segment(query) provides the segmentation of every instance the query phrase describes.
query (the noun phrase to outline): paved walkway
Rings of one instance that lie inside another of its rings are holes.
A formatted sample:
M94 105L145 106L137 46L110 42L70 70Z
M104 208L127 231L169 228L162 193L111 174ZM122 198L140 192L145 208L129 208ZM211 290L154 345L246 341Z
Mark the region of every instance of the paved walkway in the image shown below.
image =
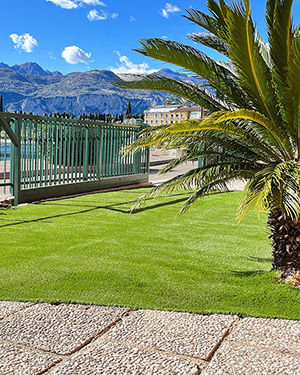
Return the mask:
M237 316L219 315L207 316L185 313L143 310L134 311L123 308L63 304L57 305L10 302L0 302L0 375L46 374L51 375L151 375L200 375L290 375L300 374L300 321L247 318L241 319Z

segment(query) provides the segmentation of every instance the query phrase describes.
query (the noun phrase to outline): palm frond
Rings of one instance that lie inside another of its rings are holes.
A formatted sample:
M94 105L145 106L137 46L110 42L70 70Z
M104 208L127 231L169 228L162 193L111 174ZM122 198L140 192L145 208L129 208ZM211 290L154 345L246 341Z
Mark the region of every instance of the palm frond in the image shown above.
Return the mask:
M188 15L184 15L185 18L201 27L224 40L227 31L226 30L226 26L220 26L218 22L215 18L208 15L201 11L190 8L186 10L186 11Z
M289 88L289 98L290 98L288 106L289 119L291 122L291 126L294 131L291 132L294 136L296 147L297 147L295 157L300 161L300 36L298 33L294 39L291 48L291 56L289 64L288 78Z
M300 176L300 165L292 161L289 161L276 164L271 164L256 173L250 181L249 181L244 189L244 194L237 212L237 217L239 221L251 210L255 208L258 213L272 209L279 206L282 212L294 220L298 220L300 209L300 196L299 192Z
M202 106L209 111L213 112L217 110L228 109L230 108L226 102L219 99L213 94L206 89L193 83L179 81L154 74L152 75L128 75L127 80L120 80L114 84L120 88L140 90L146 90L167 92L187 99L194 103Z
M281 116L274 105L276 102L276 94L272 84L272 79L271 72L260 54L258 45L255 39L256 31L251 16L250 6L245 1L245 6L239 2L233 4L228 16L228 29L229 33L227 42L230 50L229 56L238 71L240 84L251 99L253 108L267 116L279 129L283 127ZM281 130L284 134L284 129Z
M228 56L228 47L227 45L222 39L215 35L211 33L205 33L199 32L201 33L197 33L189 34L187 37L195 42L205 46L213 49L222 54L226 56Z
M226 188L226 183L236 178L250 179L255 172L259 170L259 166L255 163L243 162L235 162L231 163L219 163L215 165L208 166L201 168L196 168L173 178L155 187L150 191L137 199L136 203L132 206L131 211L133 211L139 207L151 198L157 198L162 195L172 193L179 190L190 190L195 189L203 193L203 195L209 193L214 192L222 187ZM195 200L192 199L182 207L182 212L185 212L186 210ZM198 194L196 198L200 198Z
M240 88L233 76L231 71L198 50L190 46L176 42L163 40L164 39L153 38L155 39L145 39L140 41L143 48L134 50L142 54L153 58L159 60L177 65L197 74L199 76L207 80L214 88L218 90L239 106L248 108L249 104L245 99L244 93Z
M288 87L288 79L289 64L293 37L292 26L292 12L293 0L280 0L275 2L271 0L267 1L266 9L267 29L270 48L270 53L272 61L272 74L273 82L278 100L279 109L283 119L286 123L286 128L293 132L291 125L293 124L293 112L290 111L290 97Z

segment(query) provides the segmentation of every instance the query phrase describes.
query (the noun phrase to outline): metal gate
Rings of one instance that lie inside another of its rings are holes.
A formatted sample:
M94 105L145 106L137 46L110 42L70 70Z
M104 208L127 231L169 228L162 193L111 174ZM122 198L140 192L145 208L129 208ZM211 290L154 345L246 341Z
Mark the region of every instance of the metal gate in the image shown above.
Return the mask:
M40 116L12 113L0 112L0 126L2 130L0 138L0 185L3 194L11 193L14 197L15 204L52 197L86 192L108 187L112 187L148 181L149 152L146 148L133 156L129 155L122 157L121 150L139 137L142 126L136 126L120 124L109 124L96 121L59 118L47 116Z

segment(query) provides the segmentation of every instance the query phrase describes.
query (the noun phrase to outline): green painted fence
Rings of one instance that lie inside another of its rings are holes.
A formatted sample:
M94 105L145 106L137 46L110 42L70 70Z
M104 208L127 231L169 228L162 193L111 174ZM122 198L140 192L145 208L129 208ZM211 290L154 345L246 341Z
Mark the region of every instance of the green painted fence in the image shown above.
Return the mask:
M59 118L53 117L0 112L0 162L0 185L5 195L9 188L15 199L15 204L51 197L95 190L102 188L118 186L148 181L149 151L145 149L133 156L129 155L123 157L121 150L138 138L142 126L135 126L120 124L108 124L95 121Z

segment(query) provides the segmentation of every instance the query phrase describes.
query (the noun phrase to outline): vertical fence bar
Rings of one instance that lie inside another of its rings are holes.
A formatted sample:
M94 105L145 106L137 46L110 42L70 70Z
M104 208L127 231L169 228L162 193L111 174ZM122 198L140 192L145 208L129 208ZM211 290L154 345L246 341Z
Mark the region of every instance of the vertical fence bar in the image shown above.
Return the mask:
M90 126L89 129L88 133L89 135L88 143L89 145L89 152L88 169L88 179L91 180L92 178L93 159L93 153L94 145L93 140L94 142L93 135L93 126Z
M24 119L22 119L21 122L21 146L20 144L21 150L21 186L26 186L24 185L25 173L24 175L25 167L25 157L24 153L25 141L25 130Z
M46 139L44 140L45 144L45 154L44 158L45 168L45 186L48 186L49 172L50 161L50 157L49 140L50 136L51 122L47 120L45 129Z
M40 187L43 186L44 172L43 160L44 152L44 132L45 122L43 119L40 124L39 135L38 134L39 138L39 185Z
M67 153L67 183L69 183L70 177L71 158L71 131L72 127L70 123L68 124L67 135L67 145L66 147L68 148Z
M141 169L141 152L139 151L135 153L133 157L133 174L139 174ZM134 141L136 141L138 139L139 131L136 129L133 130L134 136Z
M58 170L58 183L60 186L62 177L63 169L62 159L63 147L63 128L64 124L61 122L58 123L59 129L58 136L58 140L56 140L56 143L59 144L59 151Z
M83 180L88 180L88 168L89 164L88 160L89 156L89 129L87 125L86 124L84 128L83 143Z
M34 122L34 154L35 166L34 175L35 187L39 186L38 185L38 174L39 156L38 158L39 151L38 134L38 130L40 127L40 121L38 120Z
M97 163L96 161L97 166L96 173L96 177L97 179L101 179L102 167L101 154L102 156L102 128L99 124L99 126L97 126L97 148L96 157Z
M76 140L75 155L75 181L77 181L78 175L78 163L79 147L79 135L80 125L79 123L77 127L76 125L76 131L75 136Z
M3 157L4 164L3 167L3 177L4 189L4 194L6 194L6 180L7 162L7 135L5 131L4 136L4 140ZM2 149L2 145L0 141L0 149ZM10 164L11 162L11 155L10 157ZM10 155L11 153L11 147L10 149ZM0 134L0 138L1 140L1 136Z
M74 176L75 158L75 134L76 128L75 123L73 127L72 125L72 141L71 162L71 182L75 181L74 180Z
M101 165L102 165L100 169L100 178L103 177L104 179L106 172L106 157L105 153L106 147L106 130L107 130L105 126L103 126L101 127L102 131L102 146L100 150L101 151L101 155L100 159L101 161Z
M19 201L20 179L20 142L17 146L11 142L10 147L11 145L11 149L10 172L10 178L12 185L12 195L14 195L14 205L18 205ZM21 123L20 119L13 119L12 122L12 129L16 136L18 140L19 143L20 141L21 129Z
M79 142L80 146L79 157L79 181L83 180L82 179L83 165L83 151L84 137L84 133L85 125L82 125L80 128L80 138Z

